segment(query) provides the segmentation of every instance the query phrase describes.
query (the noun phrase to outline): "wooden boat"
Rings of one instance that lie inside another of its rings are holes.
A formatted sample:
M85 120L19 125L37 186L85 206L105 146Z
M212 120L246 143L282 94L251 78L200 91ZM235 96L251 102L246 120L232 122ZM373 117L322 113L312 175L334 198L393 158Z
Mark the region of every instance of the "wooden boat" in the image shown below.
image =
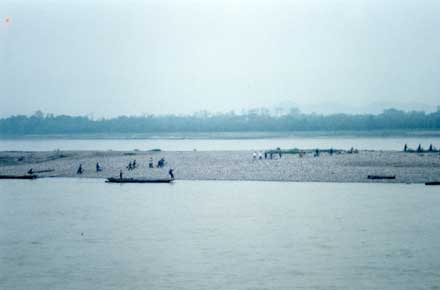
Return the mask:
M34 170L31 172L36 173L44 173L53 172L56 170L54 169L44 169L40 170Z
M440 181L434 181L432 182L426 182L425 185L440 185Z
M382 175L368 175L368 179L376 180L385 179L394 179L397 177L394 175L390 176Z
M0 179L36 179L37 177L37 175L0 175Z
M111 177L106 180L107 183L169 183L174 180L169 178L158 179L138 178L119 178Z

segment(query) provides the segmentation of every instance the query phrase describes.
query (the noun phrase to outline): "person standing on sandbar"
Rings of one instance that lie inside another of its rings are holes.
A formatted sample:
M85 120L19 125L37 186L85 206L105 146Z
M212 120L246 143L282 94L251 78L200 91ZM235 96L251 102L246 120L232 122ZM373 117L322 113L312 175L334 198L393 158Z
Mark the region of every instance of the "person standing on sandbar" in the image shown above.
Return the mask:
M171 168L170 167L168 174L169 172L169 174L172 180L173 179L174 179L173 169Z

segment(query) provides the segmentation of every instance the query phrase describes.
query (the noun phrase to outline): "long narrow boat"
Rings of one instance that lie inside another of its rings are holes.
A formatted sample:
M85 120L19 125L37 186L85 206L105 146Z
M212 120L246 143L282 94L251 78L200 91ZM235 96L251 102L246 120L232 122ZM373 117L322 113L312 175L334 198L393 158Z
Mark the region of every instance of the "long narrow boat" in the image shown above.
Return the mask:
M0 179L36 179L37 177L37 175L0 175Z
M119 178L111 177L106 180L107 183L169 183L174 180L173 179L165 178L161 179L157 179L139 178Z
M440 181L433 181L431 182L426 182L425 185L440 185Z
M56 170L54 169L44 169L40 170L34 170L31 172L36 173L44 173L53 172Z
M396 177L395 175L391 176L381 175L368 175L368 179L376 180L385 179L395 179Z

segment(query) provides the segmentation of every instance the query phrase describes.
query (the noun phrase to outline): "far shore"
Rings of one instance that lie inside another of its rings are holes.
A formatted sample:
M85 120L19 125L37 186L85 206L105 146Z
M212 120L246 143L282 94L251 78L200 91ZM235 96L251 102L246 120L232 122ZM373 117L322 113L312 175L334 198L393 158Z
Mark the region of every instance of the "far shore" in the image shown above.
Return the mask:
M52 170L47 172L37 173L38 177L70 177L93 178L106 178L119 175L121 169L125 177L168 178L168 170L173 167L176 180L228 180L273 181L321 182L376 182L399 183L421 183L440 180L440 153L408 153L393 151L361 151L351 154L344 152L336 154L322 153L316 158L311 152L302 157L297 154L283 154L281 158L275 154L270 158L259 160L253 158L253 151L111 151L52 151L40 152L0 151L0 175L25 175L31 167L35 171ZM367 175L376 175L397 176L394 180L368 180ZM162 157L167 162L163 168L156 168L157 162ZM138 166L133 170L128 170L126 165L135 160ZM155 168L147 168L151 157L154 162ZM80 164L85 171L81 174L77 174L77 169ZM99 163L103 170L96 173L96 163Z

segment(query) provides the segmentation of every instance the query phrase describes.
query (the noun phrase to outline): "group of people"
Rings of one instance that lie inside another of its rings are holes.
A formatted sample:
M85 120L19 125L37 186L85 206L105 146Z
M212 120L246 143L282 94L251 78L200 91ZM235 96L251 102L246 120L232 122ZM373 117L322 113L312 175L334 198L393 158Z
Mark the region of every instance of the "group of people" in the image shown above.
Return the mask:
M156 167L159 168L163 168L165 166L165 162L166 163L164 158L162 158L158 160L157 165ZM153 158L150 157L148 165L149 168L154 168L154 165Z
M136 169L138 166L136 159L132 161L130 161L126 168L130 171ZM164 158L161 158L157 163L157 168L162 168L164 167L166 162ZM81 163L79 166L76 173L79 175L83 174L84 170ZM96 164L96 172L100 172L104 170L98 161ZM154 168L153 158L150 157L148 165L149 168ZM173 180L174 178L174 172L172 168L171 167L168 173ZM123 172L121 169L119 175L122 180L123 177ZM28 173L33 173L32 169L30 169Z
M253 160L257 160L268 159L272 159L277 155L281 158L283 154L282 155L282 151L279 147L275 150L265 151L264 154L261 150L260 152L254 151L252 155ZM314 157L319 157L321 153L321 149L316 149L312 152ZM296 152L300 158L304 157L306 154L306 152L301 150L297 152ZM324 149L324 152L328 152L330 154L328 155L333 155L336 151L332 148L331 147L328 151ZM353 148L346 152L351 153L357 153L357 150Z
M127 169L130 170L128 171L136 169L137 165L136 160L132 161L134 162L129 162L128 167L127 165Z
M425 151L421 145L420 143L415 151L419 153L424 152L437 152L437 150L431 143L427 151ZM406 152L411 151L413 152L408 146L406 143L404 146L404 150L402 151ZM440 153L440 150L439 151Z
M263 160L263 155L264 157L264 159L273 159L274 157L274 155L278 155L280 159L282 156L282 151L279 149L275 150L277 151L265 151L264 153L261 151L258 152L254 151L253 154L253 160L256 160L258 156L258 160Z

